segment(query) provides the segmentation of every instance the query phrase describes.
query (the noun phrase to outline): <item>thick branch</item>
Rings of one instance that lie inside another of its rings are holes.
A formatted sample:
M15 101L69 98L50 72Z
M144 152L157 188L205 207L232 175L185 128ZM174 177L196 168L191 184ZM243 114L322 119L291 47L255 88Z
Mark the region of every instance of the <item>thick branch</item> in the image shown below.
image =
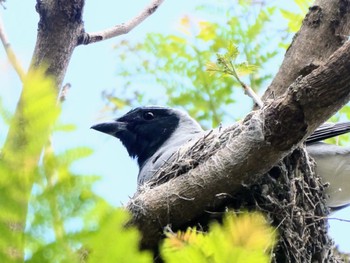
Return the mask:
M343 45L349 36L350 28L350 0L316 0L314 4L310 9L304 20L301 28L298 33L294 36L293 41L287 51L283 62L278 72L273 81L263 96L263 100L276 98L282 95L285 91L296 79L300 75L304 76L308 74L313 70L327 61L330 55Z
M69 62L74 50L78 43L78 39L83 29L83 25L82 16L84 4L84 0L78 0L74 1L66 0L49 0L41 1L37 0L36 9L40 16L40 20L38 26L37 40L34 52L30 69L40 66L47 66L47 75L52 77L56 80L57 88L57 96L67 69Z
M242 183L250 181L266 172L294 148L319 125L326 120L350 99L350 42L348 42L333 55L326 64L321 66L305 77L300 78L291 85L286 93L278 99L268 104L262 109L248 115L239 126L225 131L232 134L231 138L226 145L212 156L208 160L187 173L159 186L140 193L129 202L128 208L133 215L133 224L137 225L143 234L142 246L150 248L156 246L164 226L171 223L174 228L180 227L200 215L216 201L216 196L223 193L232 193L240 187ZM260 162L263 155L265 162Z
M155 12L158 8L165 0L152 0L150 4L143 9L140 13L133 18L126 22L122 24L117 25L111 28L106 29L102 31L91 33L85 33L81 36L79 44L85 44L85 45L101 41L115 37L120 35L129 33L133 29L140 24L147 18Z

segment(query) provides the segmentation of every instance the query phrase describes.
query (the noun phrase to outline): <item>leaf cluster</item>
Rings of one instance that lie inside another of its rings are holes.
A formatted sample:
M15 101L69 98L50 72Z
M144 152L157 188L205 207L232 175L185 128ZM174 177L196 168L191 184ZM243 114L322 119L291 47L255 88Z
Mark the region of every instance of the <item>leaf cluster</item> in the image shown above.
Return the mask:
M236 99L241 92L237 87L241 86L236 80L229 78L221 79L206 73L207 62L215 60L215 54L221 54L225 49L233 51L230 43L235 43L237 53L235 59L246 63L235 62L236 73L249 73L244 81L254 89L259 91L271 78L271 70L266 66L277 54L277 43L281 41L280 36L268 33L273 25L271 18L276 14L276 8L268 5L249 4L243 3L238 4L231 1L221 1L220 5L227 5L227 8L221 10L218 4L211 4L198 8L198 16L183 16L178 25L178 33L165 35L153 33L146 36L142 43L134 43L124 40L116 44L116 51L125 66L118 69L118 75L122 76L122 88L105 97L113 108L118 110L122 103L113 104L115 96L119 102L122 98L127 102L123 105L152 104L165 104L169 106L183 107L206 127L216 126L227 118L232 119L239 118L240 114L232 114L231 106L236 103ZM271 39L276 38L275 46L271 45ZM215 9L215 18L210 17ZM255 65L255 71L248 65ZM247 102L247 108L253 104ZM218 55L220 60L226 58Z
M20 111L14 116L1 106L0 112L3 124L11 126L10 132L16 131L15 141L6 141L2 148L0 162L0 262L22 262L24 257L27 262L100 262L102 258L104 262L150 262L151 258L150 253L138 252L138 245L139 234L134 229L124 230L123 226L128 218L124 211L116 210L93 192L93 184L98 180L98 176L77 173L73 171L72 166L75 162L90 155L93 151L86 147L79 147L68 149L58 153L51 142L50 135L56 132L71 132L75 126L58 123L60 108L55 97L54 82L44 74L44 68L28 73L24 81L22 96L19 103Z
M212 223L208 233L199 232L194 228L189 228L184 232L173 233L169 232L161 248L161 253L166 262L215 262L219 263L224 262L248 263L251 262L257 263L270 262L271 259L269 254L271 251L276 239L276 234L273 228L270 227L266 220L261 214L255 213L244 213L239 215L229 212L224 217L222 225L216 222Z
M217 58L216 63L210 62L207 63L207 71L214 73L220 73L226 76L232 76L243 86L243 82L240 80L240 76L242 76L253 73L258 68L254 65L251 65L246 62L236 63L235 61L239 54L238 48L235 44L231 43L228 47L226 53L222 54L217 54Z

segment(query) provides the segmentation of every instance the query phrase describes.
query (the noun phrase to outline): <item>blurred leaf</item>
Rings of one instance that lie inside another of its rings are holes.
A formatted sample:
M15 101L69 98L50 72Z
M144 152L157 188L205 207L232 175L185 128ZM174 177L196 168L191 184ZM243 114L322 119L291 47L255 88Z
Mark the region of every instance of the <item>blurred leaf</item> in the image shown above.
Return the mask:
M255 213L245 213L238 216L232 213L227 213L224 218L223 224L215 223L211 224L208 233L199 232L194 228L188 228L186 232L168 233L161 248L161 254L167 263L178 262L206 262L217 263L226 262L259 263L270 262L270 253L276 241L276 234L274 229L270 227L266 220L261 214Z
M280 11L282 15L288 22L288 30L293 33L295 33L300 29L301 25L306 13L307 13L309 7L312 3L314 1L308 0L294 0L299 10L297 11L292 11L281 8Z
M113 104L116 109L120 109L124 108L127 104L127 102L125 100L117 98L118 97L111 97L111 96L106 99L110 100L108 101Z
M239 54L238 46L233 43L229 43L227 50L227 57L234 61L235 61Z
M76 130L76 125L70 124L68 124L56 123L53 130L57 132L57 131L66 132L71 132L75 130Z
M39 69L28 73L24 80L22 93L16 114L10 121L10 129L8 137L2 150L2 157L0 160L0 205L1 209L0 218L0 262L8 262L14 260L22 260L24 251L23 233L27 215L27 208L31 189L38 172L37 164L38 164L41 151L47 140L52 127L58 117L59 109L56 105L54 82L49 78L44 76L44 69Z
M0 116L3 120L5 123L5 124L9 125L12 117L12 114L8 111L7 111L3 105L2 98L0 98Z
M280 11L282 15L288 22L288 27L291 32L297 32L299 29L301 25L301 23L304 17L303 15L297 14L293 12L286 10L281 9Z
M180 21L179 26L180 31L188 35L190 35L191 34L190 29L190 20L188 16L183 16Z
M129 218L128 214L123 209L119 209L106 214L100 222L99 227L84 238L83 245L83 250L87 251L87 258L86 262L96 263L111 262L118 262L122 263L133 262L153 262L152 254L146 251L140 252L139 249L139 245L140 235L136 229L132 228L125 228L124 226Z
M236 71L238 75L238 76L242 76L250 74L254 72L258 69L257 66L253 65L250 65L246 62L241 62L243 63L236 64L235 67Z
M209 41L213 39L216 35L216 25L212 23L206 21L202 21L198 23L200 24L199 25L200 31L197 37L205 41Z

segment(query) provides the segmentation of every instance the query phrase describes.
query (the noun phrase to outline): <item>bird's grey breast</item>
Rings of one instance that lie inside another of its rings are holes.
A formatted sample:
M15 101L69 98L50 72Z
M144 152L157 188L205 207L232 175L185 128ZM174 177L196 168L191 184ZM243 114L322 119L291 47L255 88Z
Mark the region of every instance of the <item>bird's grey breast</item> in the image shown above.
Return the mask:
M138 177L138 185L142 185L147 182L155 179L154 177L162 166L166 163L172 163L175 158L177 153L181 147L190 147L191 143L196 141L198 139L203 135L203 131L195 130L188 133L184 133L179 130L173 133L170 137L144 164L140 169Z

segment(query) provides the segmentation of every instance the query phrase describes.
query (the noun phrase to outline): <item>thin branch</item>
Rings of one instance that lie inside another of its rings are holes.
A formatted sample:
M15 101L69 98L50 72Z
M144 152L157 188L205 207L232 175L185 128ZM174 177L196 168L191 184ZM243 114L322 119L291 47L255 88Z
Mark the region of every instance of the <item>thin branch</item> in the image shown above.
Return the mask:
M0 5L5 9L7 8L4 6L4 2L7 0L0 0Z
M71 87L71 84L70 83L66 83L61 89L58 97L58 101L62 103L66 100L67 96L68 93Z
M255 93L253 89L238 78L238 76L237 75L237 79L244 90L246 95L247 95L251 98L252 98L255 103L260 107L258 108L262 108L264 105L260 97Z
M339 218L333 218L331 217L326 219L330 220L334 220L342 222L350 223L350 220Z
M252 73L257 67L253 65L250 65L246 62L238 64L234 62L239 54L238 48L234 43L229 44L226 54L217 54L217 62L215 63L209 62L207 65L207 71L212 72L218 72L224 75L228 75L233 77L241 86L244 90L246 95L252 98L255 103L261 108L264 106L262 101L258 95L253 91L253 89L246 84L239 78L240 73L238 72L243 70L246 73Z
M102 31L91 33L84 33L80 39L79 44L85 44L85 45L101 41L115 37L120 35L129 33L133 29L140 24L147 18L155 12L158 8L165 0L152 0L150 4L143 9L140 13L133 18L126 22L104 30Z
M9 60L11 64L14 68L22 82L23 82L24 79L26 74L25 71L20 63L11 47L10 43L8 40L2 20L0 15L0 38L5 50Z

